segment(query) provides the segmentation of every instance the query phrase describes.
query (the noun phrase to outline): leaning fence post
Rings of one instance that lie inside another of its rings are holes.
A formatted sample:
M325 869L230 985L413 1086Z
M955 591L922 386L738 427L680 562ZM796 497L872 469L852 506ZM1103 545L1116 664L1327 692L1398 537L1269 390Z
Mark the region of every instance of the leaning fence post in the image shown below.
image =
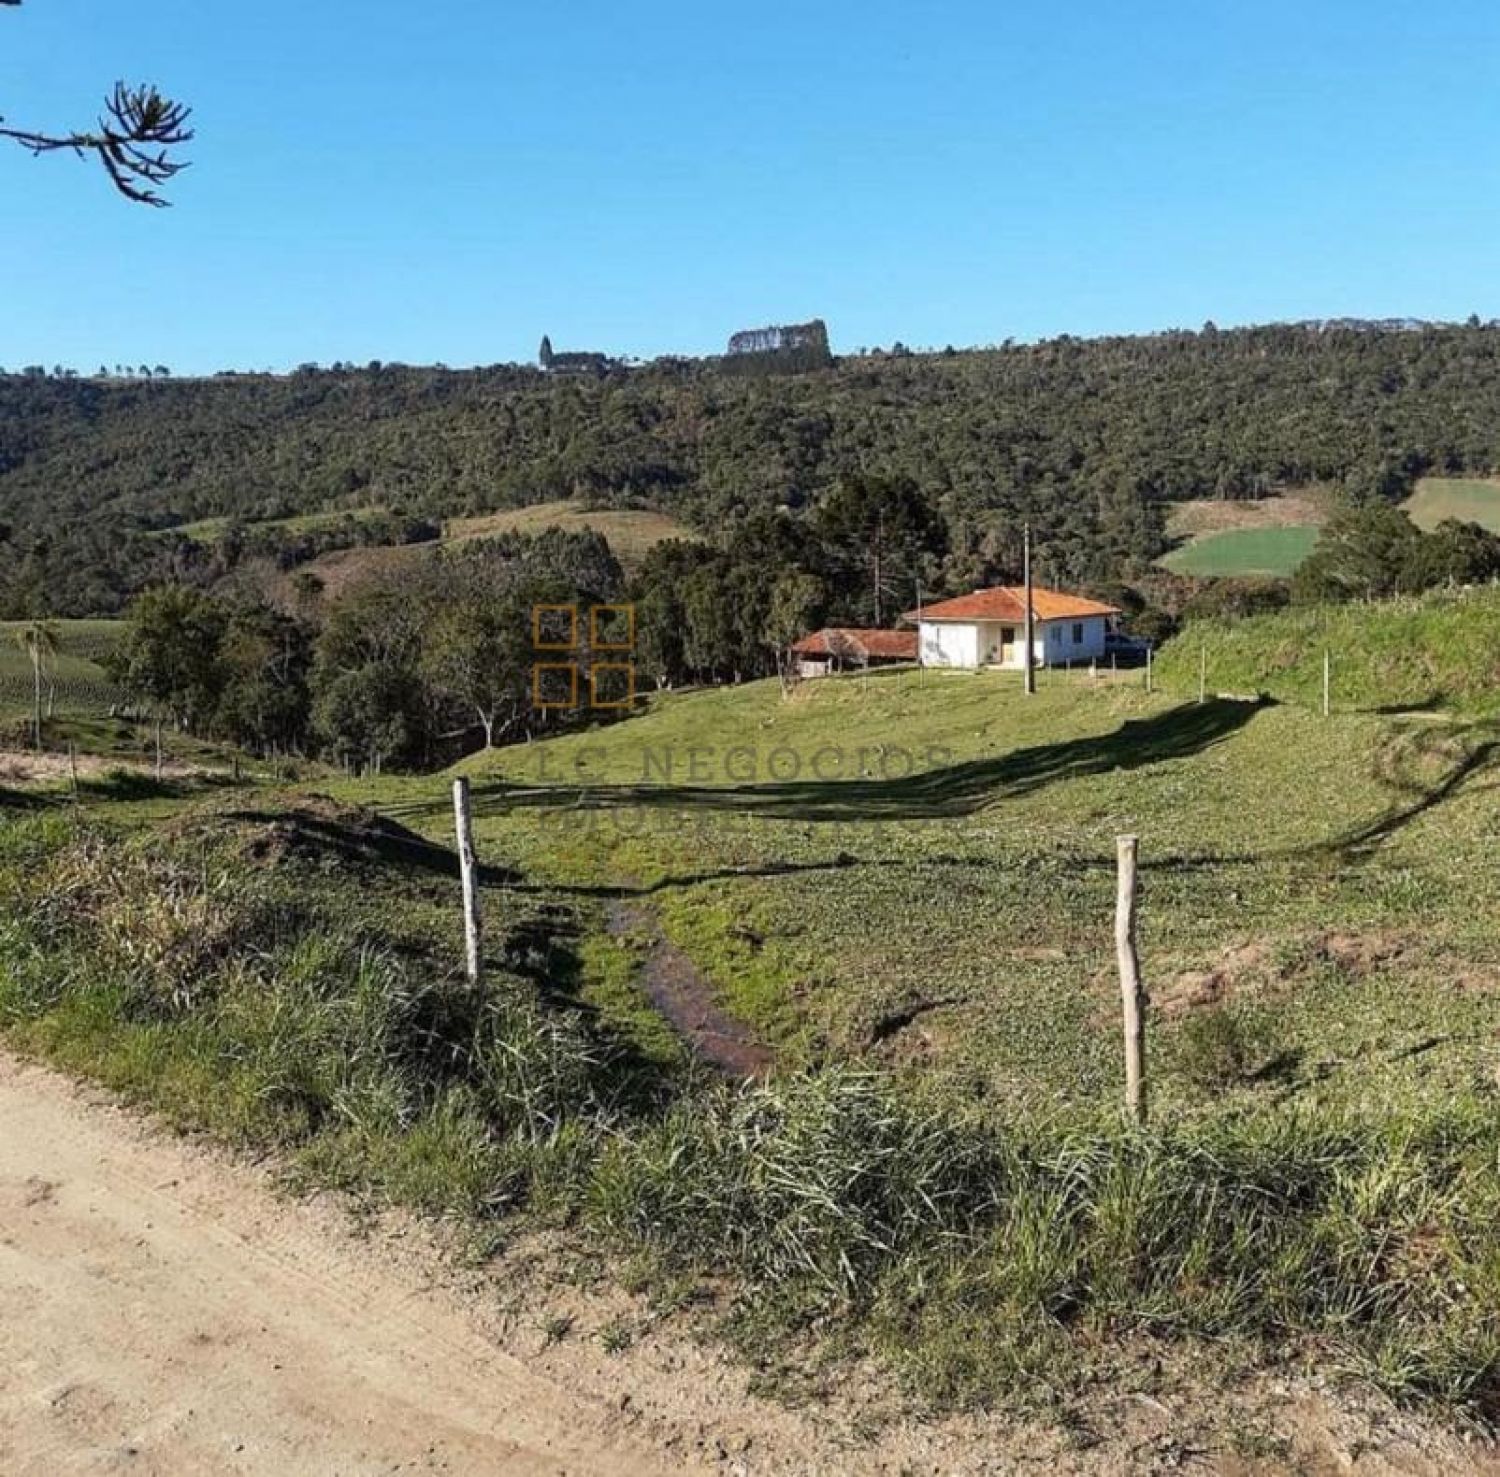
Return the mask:
M1127 1113L1137 1124L1144 1123L1146 1114L1145 1055L1145 1016L1148 999L1140 978L1136 939L1137 865L1137 836L1127 835L1117 838L1118 881L1115 932L1123 1011L1126 1082L1125 1098Z
M460 776L453 783L454 808L462 886L466 950L466 973L471 984L478 985L482 980L482 932L475 851L473 837L469 780Z

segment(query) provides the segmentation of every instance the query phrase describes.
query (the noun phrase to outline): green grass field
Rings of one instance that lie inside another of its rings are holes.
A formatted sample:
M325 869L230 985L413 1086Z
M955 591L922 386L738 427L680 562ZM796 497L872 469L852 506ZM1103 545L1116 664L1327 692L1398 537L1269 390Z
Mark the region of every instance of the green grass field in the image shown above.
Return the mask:
M1209 692L1257 693L1310 709L1321 708L1324 652L1331 657L1331 703L1339 711L1423 710L1476 717L1500 713L1500 694L1495 653L1500 639L1500 589L1490 587L1439 592L1374 604L1298 607L1240 620L1195 622L1161 649L1155 671L1162 686L1184 697L1196 696L1201 663L1206 653Z
M1190 1113L1437 1096L1473 1079L1486 1060L1481 1021L1500 1023L1494 992L1453 989L1455 957L1500 961L1500 935L1481 923L1492 888L1478 863L1498 810L1470 768L1472 751L1489 764L1487 729L1409 727L1369 715L1324 721L1297 709L1147 697L1135 685L1053 680L1028 704L1008 676L888 673L875 680L808 683L785 703L772 683L657 700L647 718L470 762L486 856L580 899L613 889L643 897L726 1003L793 1062L876 1059L964 1101L1090 1113L1110 1106L1118 1090L1117 1028L1110 928L1114 835L1138 831L1146 864L1150 974L1163 1000L1190 999L1207 976L1206 1014L1223 1006L1258 1043L1238 1080L1201 1079L1184 1028L1203 1011L1174 1008L1157 1027L1158 1096ZM448 828L446 787L399 780L362 793L439 840ZM1437 1031L1446 1043L1407 1061L1402 1047ZM1374 1079L1364 1070L1371 1053L1385 1063ZM911 1029L889 1027L916 1006Z
M468 760L484 879L490 988L476 998L460 980L449 775L331 783L327 798L262 788L177 801L167 828L157 801L85 800L76 819L41 811L1 827L0 1027L18 1041L231 1140L291 1155L301 1177L484 1222L526 1211L641 1259L636 1277L665 1296L722 1299L739 1348L779 1370L817 1329L815 1362L872 1354L935 1405L1069 1401L1080 1391L1134 1389L1143 1359L1185 1344L1200 1373L1289 1358L1474 1414L1500 1410L1500 1266L1493 1257L1500 1092L1500 877L1491 860L1500 813L1500 728L1451 713L1445 721L1212 700L1050 672L1029 700L1012 674L890 672L806 683L784 700L776 683L654 697L641 717ZM776 1052L778 1074L763 1088L719 1087L687 1075L644 989L651 950L620 905L652 920L713 1000ZM1113 917L1116 837L1140 836L1142 964L1150 994L1150 1131L1123 1129Z
M1164 556L1160 563L1175 573L1205 577L1244 576L1289 577L1309 554L1317 540L1319 529L1313 526L1292 525L1275 527L1232 529L1204 535Z
M1444 520L1453 519L1463 522L1476 522L1493 532L1500 532L1500 480L1468 478L1461 479L1426 478L1419 482L1415 491L1403 506L1414 523L1424 530L1431 530Z
M59 718L99 717L121 698L100 663L123 636L124 623L110 620L66 620L54 622L61 646L50 677L44 681L44 703L49 690L55 688L54 712ZM0 724L31 714L33 702L33 674L29 655L16 644L21 624L0 622Z

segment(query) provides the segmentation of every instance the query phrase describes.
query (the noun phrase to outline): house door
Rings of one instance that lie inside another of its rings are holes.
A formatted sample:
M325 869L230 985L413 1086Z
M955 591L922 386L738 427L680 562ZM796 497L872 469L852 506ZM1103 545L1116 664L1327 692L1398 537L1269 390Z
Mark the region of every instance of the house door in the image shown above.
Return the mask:
M1017 657L1016 642L1016 628L1012 626L1002 626L1000 634L1000 660L1003 666L1010 666Z

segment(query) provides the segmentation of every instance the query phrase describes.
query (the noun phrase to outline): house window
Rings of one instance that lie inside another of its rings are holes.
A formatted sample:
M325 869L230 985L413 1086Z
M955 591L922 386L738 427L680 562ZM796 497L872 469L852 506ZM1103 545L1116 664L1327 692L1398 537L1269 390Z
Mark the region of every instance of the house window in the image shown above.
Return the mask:
M1084 627L1083 623L1079 622L1072 625L1072 641L1075 646L1083 644L1084 638Z

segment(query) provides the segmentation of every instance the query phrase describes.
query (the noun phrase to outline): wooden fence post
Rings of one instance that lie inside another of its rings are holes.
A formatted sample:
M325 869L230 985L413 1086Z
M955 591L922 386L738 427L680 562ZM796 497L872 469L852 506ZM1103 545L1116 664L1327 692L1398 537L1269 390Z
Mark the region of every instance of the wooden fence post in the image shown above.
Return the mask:
M68 745L68 752L70 775L71 797L76 801L79 796L79 782L75 742L70 739Z
M1148 1000L1140 975L1136 941L1137 863L1138 837L1128 835L1117 837L1118 882L1115 932L1123 1011L1126 1082L1125 1100L1127 1112L1135 1123L1143 1124L1146 1116L1145 1049L1145 1017Z
M1331 705L1331 655L1329 650L1325 649L1323 660L1323 696L1322 711L1325 718L1330 717Z
M1200 676L1198 701L1201 706L1206 700L1207 655L1206 648L1206 643L1200 647Z
M482 928L478 890L477 866L473 837L469 780L460 776L453 783L454 808L462 886L466 950L466 973L471 984L477 986L482 982Z
M1147 695L1151 695L1153 691L1153 647L1148 644L1146 652L1145 685Z

